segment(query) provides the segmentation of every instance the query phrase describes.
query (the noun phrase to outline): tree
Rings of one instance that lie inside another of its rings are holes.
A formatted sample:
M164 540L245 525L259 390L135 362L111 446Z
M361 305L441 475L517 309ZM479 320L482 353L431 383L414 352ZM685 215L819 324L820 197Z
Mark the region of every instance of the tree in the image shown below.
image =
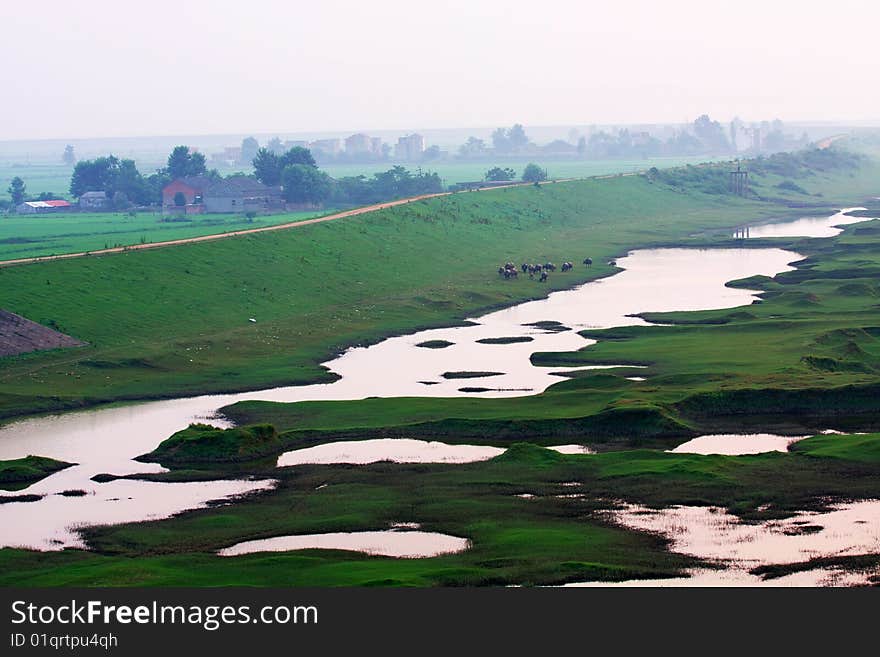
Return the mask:
M509 129L501 128L497 128L492 134L493 147L497 153L510 153L522 151L528 146L529 140L521 124L516 124Z
M485 180L490 181L511 181L515 179L516 173L512 168L506 168L494 167L486 172L485 176Z
M26 195L26 186L22 178L17 176L12 179L9 187L7 191L11 198L13 206L16 206L24 202Z
M162 169L144 178L144 189L145 196L142 202L145 204L162 204L162 189L172 181L166 170Z
M173 202L176 207L184 207L186 204L186 198L184 192L179 191L174 194Z
M112 185L113 171L120 165L117 157L111 155L107 157L100 157L93 160L81 160L75 165L70 184L70 193L75 197L79 197L83 194L90 191L106 191Z
M293 164L285 167L282 172L281 179L283 186L283 196L286 201L296 203L305 203L318 204L328 198L332 190L332 179L325 173L315 167L302 164Z
M266 148L270 151L276 154L281 154L283 151L283 144L279 137L273 137L268 143Z
M128 208L132 205L126 193L118 189L112 196L112 205L115 210L124 210Z
M498 128L492 132L491 138L494 150L499 153L506 153L511 150L508 135L508 131L504 128Z
M72 166L76 163L76 159L73 146L69 144L65 148L62 156L62 160L64 164L68 166Z
M282 162L284 167L289 165L300 164L312 167L317 167L316 163L309 149L302 147L293 147L286 152L282 157Z
M260 148L257 153L252 162L255 172L255 177L261 182L266 185L273 186L280 184L283 167L279 156L267 148Z
M167 163L167 173L174 179L186 177L204 175L206 172L206 158L202 153L196 152L191 152L188 146L180 145L174 148L168 158Z
M302 165L315 168L316 163L309 149L295 146L282 155L278 155L267 148L260 148L252 161L255 171L255 177L264 184L271 186L275 186L281 183L282 172L289 165Z
M240 163L243 164L251 163L260 147L258 141L252 137L248 137L243 140L241 146L241 158Z
M522 150L529 144L529 140L525 133L523 126L520 124L514 124L508 132L508 141L512 151L517 152Z
M570 143L560 139L551 142L543 146L542 150L547 153L573 153L577 151L576 147Z
M462 157L479 157L485 154L487 150L484 140L471 136L463 145L459 147L459 155Z
M529 182L538 183L547 179L547 171L536 164L530 162L525 168L523 173L522 180L525 182Z
M93 160L82 160L75 165L71 179L70 192L73 196L78 197L89 191L104 191L112 201L117 192L122 192L128 201L140 204L146 204L154 201L151 187L139 172L134 161L130 159L120 160L111 154L107 157L100 157Z
M436 145L432 145L425 150L422 155L422 159L427 162L435 160L440 158L442 154L440 147Z

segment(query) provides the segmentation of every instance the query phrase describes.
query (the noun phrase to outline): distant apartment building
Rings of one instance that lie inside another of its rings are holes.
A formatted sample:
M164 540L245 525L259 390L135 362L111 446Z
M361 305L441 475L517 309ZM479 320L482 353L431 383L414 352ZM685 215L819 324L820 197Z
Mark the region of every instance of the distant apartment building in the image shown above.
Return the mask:
M241 147L225 147L221 153L215 153L211 155L211 163L217 166L233 166L241 161L242 152Z
M426 148L426 140L422 135L414 133L399 138L395 148L395 159L403 161L411 161L420 159Z
M651 143L652 138L649 132L645 131L639 131L630 133L631 141L633 146L643 146Z
M377 137L371 137L370 140L370 151L373 156L381 157L383 153L383 146L381 138Z
M342 144L340 138L330 138L328 139L319 139L314 141L309 144L309 148L314 151L319 151L328 155L336 155L342 151Z
M372 140L368 135L361 133L357 133L350 136L345 139L345 152L349 155L360 155L372 153Z
M286 140L283 145L285 151L288 151L293 148L310 148L310 143L305 140Z

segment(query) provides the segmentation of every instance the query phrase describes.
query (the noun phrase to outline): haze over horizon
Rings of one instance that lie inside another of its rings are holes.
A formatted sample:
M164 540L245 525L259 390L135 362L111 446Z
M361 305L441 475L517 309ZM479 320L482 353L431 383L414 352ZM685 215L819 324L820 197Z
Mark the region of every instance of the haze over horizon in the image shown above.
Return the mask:
M0 113L0 140L253 133L257 134L466 127L497 125L565 125L687 122L706 112L716 119L863 122L880 121L872 39L880 8L863 0L841 0L832 6L781 2L672 0L664 4L627 0L608 6L556 0L546 3L450 0L430 10L399 0L380 0L367 6L336 0L303 7L269 0L248 3L156 0L148 5L125 6L106 0L86 0L75 4L54 0L33 0L24 12L8 14L0 53L7 64L0 72L0 83L9 96Z

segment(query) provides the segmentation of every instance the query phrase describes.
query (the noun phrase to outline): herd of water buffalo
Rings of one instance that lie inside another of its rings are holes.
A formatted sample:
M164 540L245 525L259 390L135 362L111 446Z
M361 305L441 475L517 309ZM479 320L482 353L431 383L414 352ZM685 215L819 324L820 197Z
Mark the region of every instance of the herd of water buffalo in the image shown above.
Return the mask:
M539 275L539 282L545 282L548 278L549 272L556 271L557 267L554 263L548 262L542 265L523 263L519 269L512 262L508 262L498 268L498 274L506 279L517 278L520 272L524 274L528 274L530 279L534 279L535 275ZM574 265L567 261L561 264L561 272L566 272L572 270ZM583 259L583 264L588 267L592 266L593 262L590 257Z

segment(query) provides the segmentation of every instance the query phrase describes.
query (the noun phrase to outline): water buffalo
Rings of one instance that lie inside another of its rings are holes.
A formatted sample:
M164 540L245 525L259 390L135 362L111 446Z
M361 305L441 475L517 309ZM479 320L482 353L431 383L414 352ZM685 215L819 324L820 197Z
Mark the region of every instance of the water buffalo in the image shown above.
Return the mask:
M583 264L588 267L591 267L593 263L592 259L588 257L583 260Z

